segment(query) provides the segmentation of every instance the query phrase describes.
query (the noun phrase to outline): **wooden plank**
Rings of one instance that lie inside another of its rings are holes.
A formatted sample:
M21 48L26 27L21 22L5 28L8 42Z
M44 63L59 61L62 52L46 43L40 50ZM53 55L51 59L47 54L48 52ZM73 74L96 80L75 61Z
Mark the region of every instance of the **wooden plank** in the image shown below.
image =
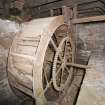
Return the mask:
M16 82L14 83L16 84L12 85L12 86L24 93L26 93L30 96L34 98L34 96L31 90L21 85Z
M47 4L60 1L64 1L62 0L39 0L39 2L36 0L36 4L37 3L36 5L41 5Z
M78 4L78 5L82 4L86 4L95 2L99 1L100 2L102 1L96 0L74 0L74 4Z
M81 18L94 16L100 16L105 14L105 13L98 9L97 10L91 9L92 10L88 10L84 11L86 10L78 12L79 14L78 18Z
M91 8L85 9L78 11L80 15L81 14L85 14L87 11L88 14L92 12L99 12L103 14L105 14L105 11L101 8L97 7L93 7Z
M86 12L85 14L79 14L78 18L81 18L94 16L99 16L104 15L98 11L96 12L97 11L93 12L89 12L91 13Z
M77 18L78 16L78 10L77 12L78 5L75 4L74 9L73 7L74 18Z
M79 4L78 7L79 12L80 11L85 9L94 8L100 8L104 10L105 10L104 5L105 7L105 4L102 3L98 1L96 2L91 2L83 4Z
M66 5L65 6L77 4L85 3L99 1L97 0L40 0L42 1L33 0L35 1L31 0L27 0L32 7L40 6L45 5L54 4L58 2L63 2L63 5L62 6ZM31 3L30 4L30 2L31 2ZM60 5L59 4L59 6L60 6Z
M84 18L74 19L72 21L73 24L78 24L85 23L92 22L105 21L105 15L101 16L97 16L89 17Z
M66 5L66 7L69 3L69 5L73 5L74 3L73 2L75 1L69 0L48 0L50 1L46 0L48 1L43 0L41 1L37 2L39 1L37 1L32 4L31 7L39 7L43 6L50 5L54 7L54 4L55 6L57 2L57 5L60 1L63 5L60 5L59 3L59 7ZM30 4L30 3L29 2L29 4ZM50 9L50 8L49 7L49 9Z
M64 0L27 0L27 4L29 4L29 6L39 6L52 3L55 2L62 1Z

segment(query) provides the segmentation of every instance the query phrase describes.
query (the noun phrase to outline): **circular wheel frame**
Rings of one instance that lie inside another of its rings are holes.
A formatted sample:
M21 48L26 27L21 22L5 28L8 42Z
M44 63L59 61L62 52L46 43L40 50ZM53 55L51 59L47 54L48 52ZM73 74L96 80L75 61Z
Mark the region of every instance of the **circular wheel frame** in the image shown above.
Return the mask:
M53 83L54 87L57 91L61 91L65 89L69 82L71 82L72 78L72 75L73 71L72 67L67 67L67 65L65 64L73 62L74 55L73 54L72 47L73 47L71 43L72 43L69 37L70 36L63 38L58 47L54 58L53 69L52 76L53 74ZM60 77L57 78L57 77L60 73ZM60 66L58 69L57 66L60 65ZM59 81L61 83L56 83ZM56 80L59 79L58 81ZM67 74L68 72L68 76Z
M69 63L73 63L74 61L74 48L73 43L70 37L71 35L71 33L69 31L68 26L64 24L64 25L61 26L57 28L57 29L51 38L50 43L49 41L48 47L46 51L44 62L43 71L43 80L44 90L45 98L46 96L47 100L54 101L59 100L60 94L61 96L63 92L64 94L70 86L70 85L72 81L73 71L73 67L66 65Z
M47 99L47 101L51 101L59 103L58 101L62 95L62 93L65 93L68 89L72 80L73 68L69 65L68 67L67 63L73 63L74 61L74 48L72 40L70 31L67 25L65 23L64 25L64 20L63 16L59 16L57 17L53 17L49 18L32 20L32 21L28 23L23 25L23 29L22 32L17 35L16 36L13 41L12 45L10 49L8 60L8 76L10 83L12 86L29 95L36 99L37 104L42 105Z

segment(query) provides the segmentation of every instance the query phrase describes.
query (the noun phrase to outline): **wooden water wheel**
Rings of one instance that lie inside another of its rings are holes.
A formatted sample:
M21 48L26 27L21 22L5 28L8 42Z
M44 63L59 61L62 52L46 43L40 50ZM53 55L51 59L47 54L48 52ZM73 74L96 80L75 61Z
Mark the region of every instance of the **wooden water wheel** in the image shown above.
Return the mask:
M31 22L25 23L23 25L22 32L17 35L14 39L14 40L10 49L8 60L8 73L9 81L12 87L14 87L28 95L36 99L36 103L40 105L45 105L46 102L54 102L59 105L59 101L63 98L71 84L73 72L73 67L67 64L75 62L74 61L74 46L71 37L70 38L71 34L70 31L68 27L64 22L63 16L59 16L57 17L53 17L49 18L32 20Z

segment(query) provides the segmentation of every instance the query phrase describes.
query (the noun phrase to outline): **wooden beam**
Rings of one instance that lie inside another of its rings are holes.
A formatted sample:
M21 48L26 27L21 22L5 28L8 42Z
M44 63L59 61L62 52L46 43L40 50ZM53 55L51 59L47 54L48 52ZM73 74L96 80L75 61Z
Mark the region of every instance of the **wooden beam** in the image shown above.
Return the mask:
M101 15L103 16L96 16L83 18L73 19L72 22L74 24L78 24L85 23L92 22L105 21L105 15Z
M12 86L17 89L26 94L27 94L33 98L34 98L33 92L29 89L17 83L16 83L13 85Z
M52 3L59 2L60 1L64 1L62 0L27 0L29 5L32 6L39 6L46 5Z
M90 66L84 65L72 63L68 63L65 65L70 66L77 68L86 69L88 69L92 67Z
M73 9L73 13L75 19L76 18L78 17L78 10L77 9L78 5L76 3Z

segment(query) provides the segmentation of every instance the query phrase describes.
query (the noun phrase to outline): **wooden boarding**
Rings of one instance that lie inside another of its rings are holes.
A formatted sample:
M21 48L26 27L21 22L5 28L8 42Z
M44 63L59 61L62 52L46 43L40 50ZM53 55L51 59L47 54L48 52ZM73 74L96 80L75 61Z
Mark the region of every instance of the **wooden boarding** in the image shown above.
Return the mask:
M74 24L78 24L85 23L94 22L105 21L105 16L103 15L101 16L96 16L83 18L78 19L80 18L76 19L73 19L72 22Z

